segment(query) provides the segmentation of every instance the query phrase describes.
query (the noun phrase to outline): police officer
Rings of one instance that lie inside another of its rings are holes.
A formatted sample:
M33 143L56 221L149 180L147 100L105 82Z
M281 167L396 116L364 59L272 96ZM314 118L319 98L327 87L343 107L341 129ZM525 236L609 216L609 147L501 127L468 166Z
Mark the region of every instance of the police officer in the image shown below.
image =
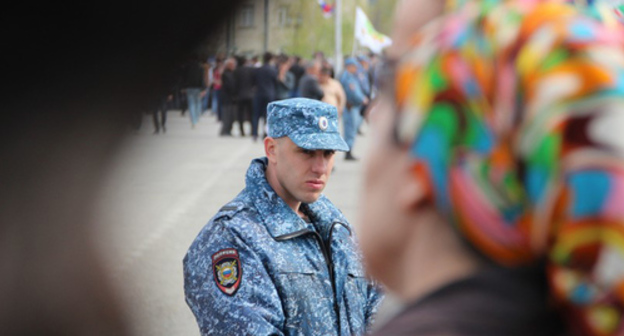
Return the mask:
M346 160L357 160L352 153L360 117L360 109L369 102L363 90L358 77L358 61L354 58L348 58L345 62L345 70L341 76L340 81L345 91L347 98L347 106L343 114L344 138L349 148L345 157Z
M381 297L376 287L364 277L364 273L353 229L339 210L321 193L326 185L333 166L335 151L345 151L349 148L339 134L336 108L328 104L304 98L295 98L271 103L268 108L269 133L264 142L266 157L253 160L247 172L246 187L236 198L221 209L202 230L189 249L184 261L184 271L186 300L197 319L202 335L363 335L370 324Z
M357 57L358 62L359 62L358 66L357 75L362 91L369 101L371 100L372 91L370 73L370 59L365 55L361 55ZM362 134L360 130L361 125L365 119L365 114L369 104L364 104L361 108L358 116L356 125L357 129L357 134Z

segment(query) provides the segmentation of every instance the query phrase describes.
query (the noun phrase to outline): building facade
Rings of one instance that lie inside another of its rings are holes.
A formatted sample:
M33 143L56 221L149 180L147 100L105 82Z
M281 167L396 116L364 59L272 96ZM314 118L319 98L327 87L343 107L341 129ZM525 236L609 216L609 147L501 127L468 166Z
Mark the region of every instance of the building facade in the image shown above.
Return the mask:
M305 57L310 57L314 51L322 51L329 55L334 53L334 17L324 18L317 0L247 0L241 4L235 15L227 21L205 46L205 52L211 55L222 54L258 55L266 51L277 53L297 54ZM349 53L352 42L354 16L356 5L367 9L370 0L342 0L343 6L343 50Z

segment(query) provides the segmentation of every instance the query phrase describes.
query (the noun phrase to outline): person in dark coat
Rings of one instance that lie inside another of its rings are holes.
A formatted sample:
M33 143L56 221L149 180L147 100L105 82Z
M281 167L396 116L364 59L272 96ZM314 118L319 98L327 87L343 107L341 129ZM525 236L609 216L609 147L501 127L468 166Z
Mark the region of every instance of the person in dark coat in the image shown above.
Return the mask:
M276 94L277 80L278 72L272 63L274 57L272 53L268 52L263 55L263 64L261 68L256 69L253 83L255 88L254 105L254 112L252 120L252 135L255 142L258 138L258 128L260 117L264 120L266 126L266 110L269 103L275 100ZM266 130L264 133L266 136Z
M282 100L290 98L291 93L295 86L295 77L293 73L289 71L291 64L291 60L285 55L279 55L277 64L278 74L278 82L276 94L276 100Z
M302 59L298 56L294 56L292 60L292 65L289 71L290 72L294 75L295 83L293 90L291 90L291 97L296 97L298 96L299 82L301 79L305 74L305 68L301 65L302 61Z
M237 86L234 71L236 68L236 62L234 58L228 58L225 63L224 70L222 76L221 102L223 109L222 127L220 134L222 136L231 136L231 131L237 110L236 108L237 92L236 90Z
M316 62L311 62L306 65L306 73L301 79L299 85L299 93L300 97L318 100L322 100L324 93L319 84L318 79L320 72L320 64Z
M241 56L238 59L238 65L234 73L236 81L237 101L237 120L239 123L241 136L245 136L244 126L244 122L247 121L251 122L253 110L253 99L254 95L253 84L254 68L245 57Z

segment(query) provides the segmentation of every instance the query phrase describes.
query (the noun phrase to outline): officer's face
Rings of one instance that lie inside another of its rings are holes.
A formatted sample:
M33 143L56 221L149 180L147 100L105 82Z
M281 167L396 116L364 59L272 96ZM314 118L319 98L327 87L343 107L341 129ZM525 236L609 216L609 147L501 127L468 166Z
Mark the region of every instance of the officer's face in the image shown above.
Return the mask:
M275 139L276 143L274 157L269 159L275 161L276 175L279 184L278 188L282 188L282 195L277 189L276 191L287 203L292 202L312 203L319 198L327 183L334 164L334 151L330 150L306 150L301 148L296 145L287 137Z

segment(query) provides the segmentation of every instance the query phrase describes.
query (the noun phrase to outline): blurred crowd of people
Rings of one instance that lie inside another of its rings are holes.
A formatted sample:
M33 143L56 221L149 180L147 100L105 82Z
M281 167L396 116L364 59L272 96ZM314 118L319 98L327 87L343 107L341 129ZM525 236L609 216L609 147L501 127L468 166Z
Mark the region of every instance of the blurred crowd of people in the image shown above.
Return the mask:
M336 74L336 66L321 52L317 52L309 59L289 55L266 52L262 56L220 55L206 59L192 59L181 67L178 79L169 93L153 111L155 133L166 132L166 111L174 109L181 109L183 116L188 111L192 128L195 128L201 115L208 112L213 114L221 124L220 136L232 136L233 127L238 127L238 134L243 137L249 135L248 129L253 140L266 136L266 109L268 104L273 101L297 97L304 97L329 103L336 107L343 124L343 134L351 150L361 126L365 119L365 111L376 90L376 76L379 59L374 53L345 58L343 73ZM350 151L344 157L348 160L357 160Z

